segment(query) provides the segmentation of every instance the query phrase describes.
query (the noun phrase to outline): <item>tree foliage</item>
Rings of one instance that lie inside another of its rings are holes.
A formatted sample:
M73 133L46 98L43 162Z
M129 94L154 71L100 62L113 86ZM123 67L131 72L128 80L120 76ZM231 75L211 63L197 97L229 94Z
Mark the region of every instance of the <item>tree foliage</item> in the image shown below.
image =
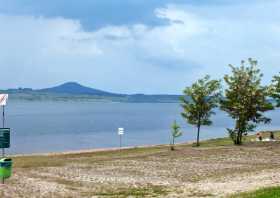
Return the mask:
M276 76L273 77L271 92L272 91L271 95L276 101L276 107L280 107L280 75Z
M196 125L197 129L197 140L196 145L199 146L200 127L203 125L212 125L210 118L214 113L213 109L218 106L218 103L220 95L220 81L216 80L210 80L210 76L206 75L204 78L200 79L189 87L185 87L184 94L185 96L181 98L182 106L184 111L181 115L185 118L188 123L192 125Z
M234 67L233 65L229 65L232 70L232 75L224 75L224 80L228 87L225 91L225 97L221 101L221 109L228 113L235 121L235 129L228 129L230 136L235 144L242 144L242 138L247 132L251 131L255 128L257 123L269 123L270 119L264 116L263 113L269 110L273 110L273 104L269 102L267 98L269 95L269 86L261 86L261 80L263 76L257 68L257 61L252 59L248 59L249 66L245 66L245 61L242 61L240 67Z
M180 127L177 123L176 120L175 120L172 125L171 128L171 133L172 139L171 146L171 150L174 150L175 140L177 138L181 136L182 134L181 130L180 132Z

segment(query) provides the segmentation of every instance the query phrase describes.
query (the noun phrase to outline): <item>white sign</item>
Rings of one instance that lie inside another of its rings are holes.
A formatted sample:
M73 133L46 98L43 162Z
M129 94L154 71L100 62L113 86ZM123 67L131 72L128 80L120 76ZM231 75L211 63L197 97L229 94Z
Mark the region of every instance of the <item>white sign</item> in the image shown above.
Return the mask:
M6 105L8 98L8 94L0 94L0 106L6 106Z
M124 128L118 128L118 135L124 135Z

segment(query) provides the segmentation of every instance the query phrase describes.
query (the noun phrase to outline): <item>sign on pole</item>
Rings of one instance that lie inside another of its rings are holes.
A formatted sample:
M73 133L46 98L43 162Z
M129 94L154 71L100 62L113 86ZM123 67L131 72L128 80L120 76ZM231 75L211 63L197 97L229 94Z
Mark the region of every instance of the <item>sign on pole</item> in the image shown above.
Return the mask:
M118 128L118 134L120 138L120 149L122 146L122 137L124 134L124 128Z
M0 148L4 149L5 148L9 148L10 146L10 128L0 128Z
M6 106L8 98L8 94L0 94L0 106Z
M124 135L124 128L118 128L118 135Z

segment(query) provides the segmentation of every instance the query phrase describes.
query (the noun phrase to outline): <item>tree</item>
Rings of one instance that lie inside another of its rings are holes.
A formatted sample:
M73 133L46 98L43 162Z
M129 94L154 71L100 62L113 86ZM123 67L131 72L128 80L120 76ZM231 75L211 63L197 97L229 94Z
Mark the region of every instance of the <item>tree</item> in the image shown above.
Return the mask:
M180 127L177 123L176 120L175 120L172 125L171 128L172 129L171 132L172 141L171 144L171 150L175 150L174 146L175 144L175 139L181 136L182 134L181 130L180 132Z
M188 123L197 127L197 135L196 146L199 146L200 131L201 125L210 125L213 123L210 119L211 115L215 114L213 110L217 106L219 100L220 94L220 81L216 80L210 80L210 76L208 75L201 79L200 79L190 86L185 88L184 93L185 96L181 98L182 106L184 111L181 115L185 118Z
M235 129L227 129L234 143L238 145L242 144L243 135L249 132L254 130L254 129L258 123L269 123L270 119L264 116L263 113L269 110L273 110L273 105L268 101L269 91L269 86L261 86L261 80L263 76L257 68L257 61L250 58L248 61L250 66L245 66L245 61L241 61L241 67L234 67L233 65L229 65L232 70L232 75L224 75L224 80L228 87L225 91L225 97L221 101L221 109L228 113L235 121Z
M272 86L271 90L272 90L271 96L276 100L276 107L280 107L280 74L279 76L275 76L273 77Z

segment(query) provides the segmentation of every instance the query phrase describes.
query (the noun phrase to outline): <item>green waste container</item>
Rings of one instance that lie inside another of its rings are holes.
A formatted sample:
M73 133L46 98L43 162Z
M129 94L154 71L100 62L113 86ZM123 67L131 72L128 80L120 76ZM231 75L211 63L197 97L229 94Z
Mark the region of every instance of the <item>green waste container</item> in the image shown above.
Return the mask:
M12 159L8 158L3 158L1 159L0 160L0 178L2 179L6 179L10 177L12 172Z

